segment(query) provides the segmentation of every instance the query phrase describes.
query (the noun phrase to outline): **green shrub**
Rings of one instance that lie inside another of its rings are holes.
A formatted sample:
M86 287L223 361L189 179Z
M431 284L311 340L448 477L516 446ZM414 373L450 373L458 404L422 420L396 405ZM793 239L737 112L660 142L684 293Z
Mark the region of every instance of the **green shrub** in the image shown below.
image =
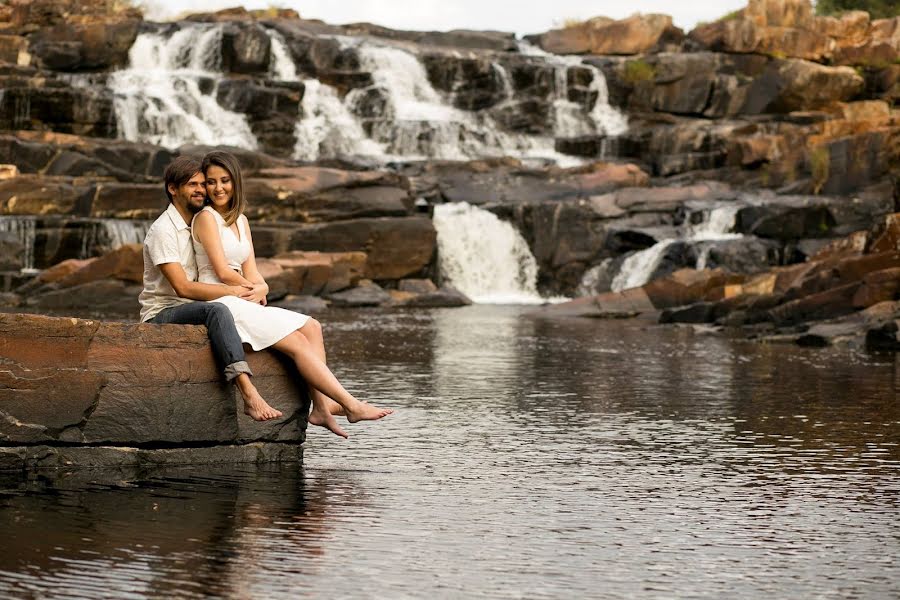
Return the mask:
M828 16L839 16L841 13L853 10L863 10L869 12L872 19L891 18L896 16L900 16L900 4L895 0L817 0L815 6L817 14Z
M827 146L819 146L809 151L809 162L813 185L813 193L819 194L828 180L830 168L830 152Z
M646 81L652 81L656 75L656 70L652 65L643 60L630 60L625 63L624 74L624 78L627 83L634 85Z

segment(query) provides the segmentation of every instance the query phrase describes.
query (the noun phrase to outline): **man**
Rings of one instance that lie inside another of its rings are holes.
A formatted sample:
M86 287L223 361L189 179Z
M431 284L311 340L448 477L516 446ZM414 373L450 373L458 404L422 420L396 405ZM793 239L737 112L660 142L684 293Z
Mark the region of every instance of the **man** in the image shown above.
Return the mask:
M258 422L281 417L282 413L267 404L250 380L252 373L246 361L242 343L229 310L224 304L208 301L228 295L246 297L252 294L252 287L209 284L197 282L197 269L190 228L193 215L202 209L206 197L205 180L199 159L181 156L172 161L165 170L164 184L169 203L167 210L152 224L145 238L143 251L144 267L144 288L139 297L141 308L141 321L162 324L202 324L206 326L214 354L224 367L225 378L237 386L243 399L245 412Z

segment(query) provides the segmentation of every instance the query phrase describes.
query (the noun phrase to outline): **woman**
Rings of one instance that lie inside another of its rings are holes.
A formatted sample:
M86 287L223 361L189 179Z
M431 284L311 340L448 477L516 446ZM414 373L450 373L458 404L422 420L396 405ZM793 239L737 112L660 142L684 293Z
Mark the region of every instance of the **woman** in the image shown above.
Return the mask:
M243 195L241 171L236 158L227 152L215 151L204 156L201 167L205 177L209 204L193 218L192 231L200 282L247 286L253 292L248 299L226 296L213 301L225 304L231 310L240 338L255 350L271 347L289 356L309 386L312 402L309 423L322 426L345 438L349 435L337 423L334 414L344 414L350 422L379 419L393 412L357 400L337 380L327 366L321 327L318 321L305 315L275 307L266 307L268 287L257 268L248 220L243 213L247 203ZM252 415L256 420L267 420L283 415L267 404Z

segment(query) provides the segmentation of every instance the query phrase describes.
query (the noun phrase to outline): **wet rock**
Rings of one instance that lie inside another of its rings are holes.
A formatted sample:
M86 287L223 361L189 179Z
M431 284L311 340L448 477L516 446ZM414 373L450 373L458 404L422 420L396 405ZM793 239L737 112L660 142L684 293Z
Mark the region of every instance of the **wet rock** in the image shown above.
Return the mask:
M0 231L0 271L11 270L19 270L23 265L24 247L18 235L14 232Z
M390 173L378 171L347 171L317 167L283 167L259 170L258 176L245 179L247 194L253 199L248 208L247 214L252 219L309 222L371 217L404 216L410 214L412 203L407 190L408 183L403 179Z
M296 250L317 250L331 252L365 251L368 256L366 267L366 277L378 280L387 279L399 279L420 273L433 259L436 241L436 232L430 219L422 217L355 219L328 223L299 226L291 238L290 247Z
M868 351L881 351L896 352L900 351L900 320L893 320L893 321L871 328L866 332L865 341L865 346Z
M221 58L223 71L245 74L264 74L268 70L271 51L271 39L263 27L255 23L232 21L223 30L221 44Z
M41 291L25 299L24 306L33 311L54 314L75 314L85 316L114 316L136 320L140 310L137 298L142 289L141 285L129 284L125 281L114 279L101 279L63 288L58 288Z
M277 82L261 79L257 80L245 79L230 79L219 82L217 90L217 99L220 105L234 111L246 114L251 128L263 150L274 156L290 157L296 141L294 133L294 126L300 114L300 105L305 89L302 82Z
M343 308L370 307L379 306L387 303L391 301L391 296L386 291L376 284L371 282L364 282L360 286L347 290L326 295L326 299L330 301L332 306Z
M302 295L290 295L270 304L300 313L310 315L316 315L327 309L329 305L327 301L316 296Z
M283 253L276 256L270 261L279 268L278 272L265 278L270 288L270 296L297 295L317 295L339 291L356 285L366 273L367 255L362 252L325 253L312 251Z
M466 295L452 287L448 286L442 286L441 288L430 291L418 293L410 292L411 296L397 303L399 305L404 307L415 308L457 307L471 305L472 301Z
M502 78L490 57L461 57L455 54L429 53L420 57L428 75L429 80L435 88L450 95L453 105L461 109L474 111L491 107L504 100L506 95Z
M39 66L54 70L69 71L102 70L125 66L128 62L128 53L137 36L140 22L136 19L113 20L105 19L101 21L87 22L68 22L41 29L29 36L29 52Z
M0 424L0 437L7 446L19 444L104 444L129 447L152 444L182 447L259 442L302 442L305 425L304 387L274 354L249 352L247 359L255 373L254 382L269 402L285 412L287 418L258 424L243 414L236 388L225 383L213 358L204 328L197 326L127 324L16 314L0 314L0 347L8 365L0 391L0 410L11 417Z
M782 262L781 250L782 246L778 242L751 237L744 237L736 239L700 242L694 244L695 252L697 256L697 268L721 268L731 272L749 274L763 271Z
M5 89L0 101L0 128L8 130L29 129L51 129L58 132L114 138L117 133L112 93L108 89L97 86L87 87L75 87L60 79L48 77L37 77L27 80L16 79L0 76L0 84Z
M415 294L427 294L437 291L437 286L429 279L401 279L397 284L397 289L403 292L407 292Z
M713 323L716 319L716 304L711 302L699 302L683 307L663 310L660 316L659 323Z

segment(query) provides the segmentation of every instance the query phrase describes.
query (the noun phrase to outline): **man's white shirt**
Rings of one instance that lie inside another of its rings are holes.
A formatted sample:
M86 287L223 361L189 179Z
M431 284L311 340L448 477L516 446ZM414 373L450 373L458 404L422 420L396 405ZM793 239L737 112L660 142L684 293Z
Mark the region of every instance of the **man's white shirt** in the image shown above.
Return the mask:
M170 203L167 209L150 227L144 241L143 253L144 271L143 276L144 288L139 297L141 308L140 318L142 322L148 321L166 308L192 302L192 300L178 296L158 266L167 263L180 263L189 281L197 281L197 268L190 227L186 224L174 204Z

